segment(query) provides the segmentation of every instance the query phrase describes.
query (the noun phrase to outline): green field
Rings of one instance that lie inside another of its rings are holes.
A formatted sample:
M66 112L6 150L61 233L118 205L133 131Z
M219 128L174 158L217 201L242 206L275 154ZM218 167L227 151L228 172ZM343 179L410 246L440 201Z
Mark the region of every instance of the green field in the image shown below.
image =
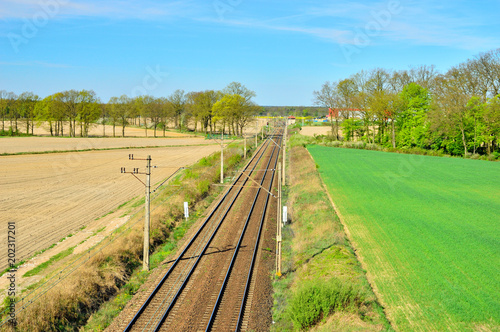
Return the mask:
M328 189L346 224L369 277L386 309L389 318L398 331L435 331L500 330L500 163L461 159L410 155L362 150L309 146L308 149L319 167L320 174Z

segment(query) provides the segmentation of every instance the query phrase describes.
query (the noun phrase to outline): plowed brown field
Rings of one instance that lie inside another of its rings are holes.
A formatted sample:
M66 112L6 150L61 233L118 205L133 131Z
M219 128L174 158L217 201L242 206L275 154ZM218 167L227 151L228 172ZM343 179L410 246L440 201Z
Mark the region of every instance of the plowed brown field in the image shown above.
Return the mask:
M216 144L209 146L192 146L95 151L58 153L49 154L4 156L0 157L0 240L0 248L7 248L7 222L16 222L16 257L18 261L27 258L37 251L47 247L69 234L136 196L144 194L144 186L129 174L120 174L120 167L126 167L130 170L138 166L142 172L145 168L145 161L128 161L128 154L132 153L137 157L152 156L152 164L159 167L152 170L151 182L152 188L179 168L193 163L199 159L220 149ZM7 265L7 253L0 253L0 269L5 269ZM198 144L211 142L198 139L194 139ZM182 143L172 143L178 139L172 139L168 145ZM43 145L42 150L52 150ZM36 141L40 138L29 138Z
M165 146L188 145L213 144L215 142L199 137L192 137L186 138L73 138L51 137L0 137L0 154L5 153L11 154L29 152L58 151L67 151L97 149L122 148L127 147L148 147Z

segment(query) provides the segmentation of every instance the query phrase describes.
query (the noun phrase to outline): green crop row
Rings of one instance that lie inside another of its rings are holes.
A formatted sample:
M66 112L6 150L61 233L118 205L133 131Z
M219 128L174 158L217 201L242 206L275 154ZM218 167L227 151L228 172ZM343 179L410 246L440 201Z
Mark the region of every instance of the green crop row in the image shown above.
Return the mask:
M500 164L483 161L398 154L375 151L309 146L308 149L319 167L319 171L352 236L357 251L364 263L369 277L387 310L388 317L397 329L402 331L453 330L494 330L500 328L500 301L498 263L500 259Z

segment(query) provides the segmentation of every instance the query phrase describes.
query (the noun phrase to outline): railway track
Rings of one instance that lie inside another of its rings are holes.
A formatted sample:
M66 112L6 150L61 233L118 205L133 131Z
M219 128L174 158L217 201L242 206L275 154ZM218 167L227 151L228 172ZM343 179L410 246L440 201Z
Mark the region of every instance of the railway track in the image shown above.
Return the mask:
M166 266L164 275L132 318L125 318L121 331L244 331L248 329L250 312L255 284L255 266L263 251L259 250L265 221L266 212L270 201L275 171L279 156L281 141L281 133L277 132L265 141L248 164L234 181L176 260Z

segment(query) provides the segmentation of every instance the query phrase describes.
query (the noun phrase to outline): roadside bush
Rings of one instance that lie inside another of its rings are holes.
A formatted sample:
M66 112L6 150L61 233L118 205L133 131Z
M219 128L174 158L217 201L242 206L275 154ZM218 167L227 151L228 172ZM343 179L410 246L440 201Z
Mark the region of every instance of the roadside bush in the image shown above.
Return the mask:
M227 167L232 167L239 163L241 161L242 157L243 156L238 153L233 155L227 160Z
M347 142L343 142L342 146L348 148L360 149L364 149L366 145L366 143L361 141L356 142L346 141Z
M208 194L210 187L210 181L207 179L203 180L201 180L197 185L198 192L200 196L200 197L204 197Z
M209 160L209 158L204 157L201 159L200 160L198 164L201 166L211 166L213 162L213 160Z
M199 177L199 174L192 169L186 169L184 172L184 178L185 180L190 179L195 179Z
M336 311L357 309L363 302L364 298L359 291L335 278L326 281L322 280L314 280L304 283L292 296L288 310L288 314L290 318L294 323L294 327L302 330L313 326L327 316Z
M494 153L491 154L487 156L489 157L487 159L490 161L494 161L498 159L499 158L498 154Z
M340 141L333 141L332 144L333 147L340 147L342 144L342 142Z
M315 139L312 137L302 135L298 134L294 134L296 135L290 135L290 137L289 142L291 147L302 145L304 146L308 144L313 144L315 143Z
M365 145L365 149L370 150L379 150L377 145L373 143L368 143Z
M478 159L482 156L481 155L476 153L477 154L472 154L470 155L470 159Z

